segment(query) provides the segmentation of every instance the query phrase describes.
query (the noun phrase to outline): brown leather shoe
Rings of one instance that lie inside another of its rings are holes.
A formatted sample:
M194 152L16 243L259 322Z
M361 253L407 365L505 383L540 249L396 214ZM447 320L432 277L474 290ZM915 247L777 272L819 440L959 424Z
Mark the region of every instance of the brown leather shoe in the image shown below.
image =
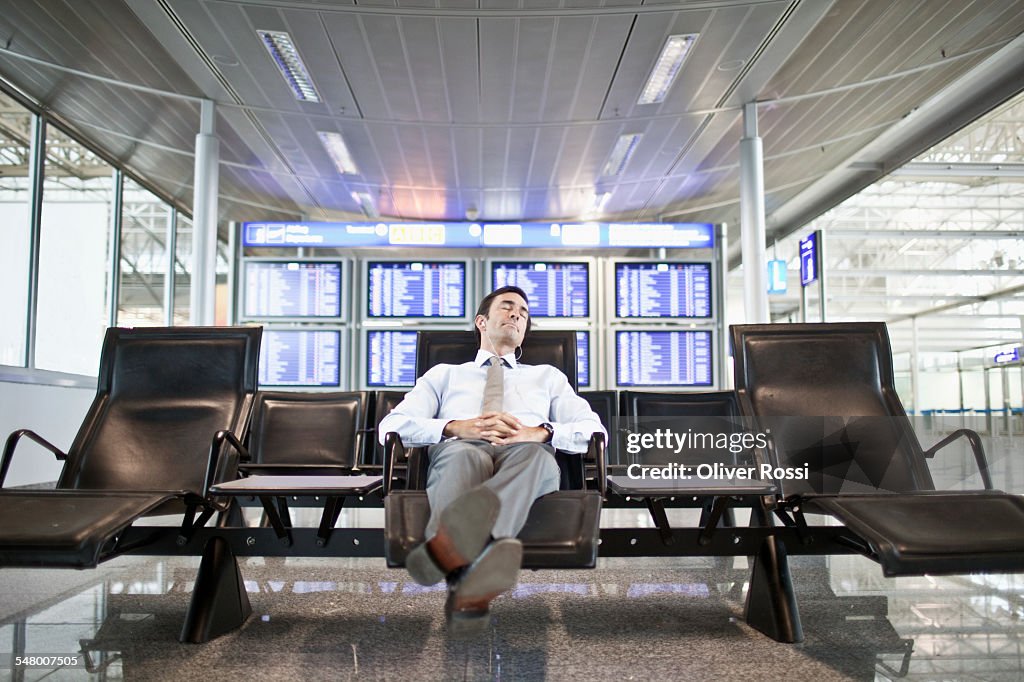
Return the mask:
M441 512L440 521L436 535L431 540L416 547L406 558L406 568L416 582L423 585L432 585L440 581L453 572L470 564L481 554L488 542L500 508L499 498L490 488L479 486L464 493Z
M515 586L522 561L522 544L518 539L504 538L491 543L451 587L446 604L446 614L451 632L458 634L467 634L485 628L489 622L489 607L492 600Z

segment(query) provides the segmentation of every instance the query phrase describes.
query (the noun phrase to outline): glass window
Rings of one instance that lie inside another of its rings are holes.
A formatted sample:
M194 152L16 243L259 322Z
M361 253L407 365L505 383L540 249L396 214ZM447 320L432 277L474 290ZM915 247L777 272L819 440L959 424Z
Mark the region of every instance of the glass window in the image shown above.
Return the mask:
M190 321L191 260L192 256L192 245L193 227L191 219L179 212L177 215L176 236L175 279L174 310L173 325L188 325Z
M109 271L113 201L113 169L78 142L52 126L47 126L42 213L36 349L36 368L90 375L96 375L101 344L109 316Z
M167 268L167 229L171 214L170 207L153 194L129 178L125 178L123 186L120 263L120 282L117 321L118 326L161 326L165 325L164 310L164 281Z
M0 93L0 243L4 244L0 252L0 318L0 364L21 366L25 364L25 340L27 330L30 241L29 209L30 195L29 167L32 114L12 99Z

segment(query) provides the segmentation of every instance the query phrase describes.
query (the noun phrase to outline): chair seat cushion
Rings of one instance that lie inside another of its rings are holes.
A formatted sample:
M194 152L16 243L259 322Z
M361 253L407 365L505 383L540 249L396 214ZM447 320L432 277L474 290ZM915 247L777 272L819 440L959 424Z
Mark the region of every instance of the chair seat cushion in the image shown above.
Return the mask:
M18 491L4 490L0 495L0 546L0 567L63 567L86 568L95 567L103 558L102 553L110 541L137 519L178 495L163 492L143 493L111 491Z
M573 490L556 492L537 499L532 506L525 525L518 537L523 543L523 568L593 568L596 564L601 502L601 495L596 491ZM386 538L386 558L389 567L402 567L407 553L423 541L424 530L430 515L429 503L425 491L394 491L385 498Z
M1024 498L994 491L940 492L827 496L808 498L803 503L804 512L827 513L842 521L846 527L866 541L875 553L886 576L955 573L978 571L1024 571Z

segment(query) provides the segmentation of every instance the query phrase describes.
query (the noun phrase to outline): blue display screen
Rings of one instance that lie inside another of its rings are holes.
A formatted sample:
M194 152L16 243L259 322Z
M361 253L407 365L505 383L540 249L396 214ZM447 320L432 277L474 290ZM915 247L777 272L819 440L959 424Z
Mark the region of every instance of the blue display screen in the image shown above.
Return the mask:
M623 386L708 386L713 384L713 359L712 336L711 331L695 330L635 330L637 331L616 331L616 385Z
M262 319L291 318L339 318L341 314L343 267L341 262L334 261L320 262L298 261L245 261L243 280L244 294L243 317Z
M439 317L453 317L460 318L465 316L466 262L374 262L367 262L368 291L367 296L367 315L372 318Z
M710 318L712 314L712 296L711 267L709 263L628 263L620 262L615 265L615 312L617 318Z
M336 329L279 330L265 329L262 336L259 365L259 384L263 386L281 386L340 387L341 330Z
M527 295L531 317L589 317L589 264L585 262L501 262L492 264L492 290L511 285L522 289Z
M416 372L417 331L379 330L368 330L366 340L366 385L372 387L392 387L411 386L415 384Z
M576 331L577 359L577 376L578 386L583 387L587 387L591 385L590 369L590 350L589 341L590 333L587 331Z

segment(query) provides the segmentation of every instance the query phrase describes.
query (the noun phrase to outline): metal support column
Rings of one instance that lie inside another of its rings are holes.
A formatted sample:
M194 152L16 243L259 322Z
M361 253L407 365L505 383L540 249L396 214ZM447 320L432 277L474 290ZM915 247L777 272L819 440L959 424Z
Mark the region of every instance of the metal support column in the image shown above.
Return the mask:
M741 238L744 281L744 301L745 323L770 323L767 289L767 271L762 140L758 137L757 122L757 102L749 102L744 105L743 114L744 137L740 141Z
M108 273L110 278L108 288L108 327L116 327L118 323L118 317L121 283L121 254L122 244L124 175L120 169L115 168L112 173L113 195L110 236L111 234Z
M168 212L168 224L165 232L166 264L164 286L164 322L166 326L173 326L174 319L176 279L175 275L177 240L177 224L178 212L176 208L171 206Z
M38 303L43 189L45 165L45 151L46 123L39 115L33 115L31 121L31 140L29 178L30 183L29 208L29 257L27 301L28 305L28 317L26 328L25 365L29 368L35 368L35 352L38 321Z
M919 403L920 385L919 371L918 342L918 319L916 316L911 318L912 330L912 342L910 355L911 373L911 399L914 413L920 415L922 409Z
M219 142L215 134L215 106L212 100L203 100L201 105L200 130L196 137L195 156L193 210L193 243L190 310L191 324L196 325L213 325L215 320L216 266L218 195Z
M728 267L728 227L726 223L715 224L713 255L715 262L715 280L713 284L718 293L714 314L717 320L717 331L718 335L716 352L717 358L715 370L717 381L717 386L721 389L731 388L730 375L728 371L729 343L726 324L727 309L726 282Z

